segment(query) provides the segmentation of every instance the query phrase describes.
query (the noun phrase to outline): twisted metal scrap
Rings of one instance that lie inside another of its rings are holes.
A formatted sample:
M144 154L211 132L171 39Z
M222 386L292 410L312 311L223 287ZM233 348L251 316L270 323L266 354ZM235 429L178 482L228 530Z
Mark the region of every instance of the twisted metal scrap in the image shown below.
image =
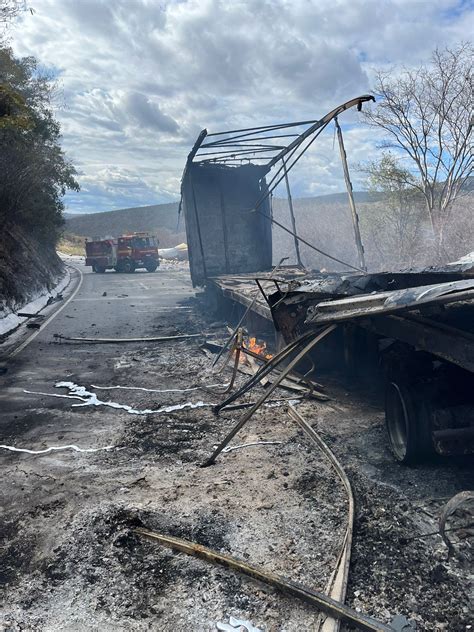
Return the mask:
M300 599L316 607L331 616L353 625L358 629L370 632L394 632L398 629L363 615L343 604L323 594L264 570L250 565L231 556L225 555L199 544L168 535L158 533L142 528L137 528L133 531L138 535L156 541L165 546L205 560L209 562L220 564L227 568L241 572L253 578L268 584L280 591Z
M439 532L444 542L448 549L448 560L454 552L454 548L453 545L446 534L446 523L449 517L463 504L474 501L474 491L464 491L457 494L445 504L441 512L439 520Z

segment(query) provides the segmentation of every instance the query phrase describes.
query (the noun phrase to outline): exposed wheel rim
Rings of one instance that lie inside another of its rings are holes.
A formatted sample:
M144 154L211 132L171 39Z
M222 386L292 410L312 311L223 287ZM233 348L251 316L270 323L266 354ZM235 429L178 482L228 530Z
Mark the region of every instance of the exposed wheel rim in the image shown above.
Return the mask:
M387 428L392 449L397 459L401 461L405 460L407 456L408 437L410 420L405 399L401 390L396 383L392 382L387 386L386 416Z

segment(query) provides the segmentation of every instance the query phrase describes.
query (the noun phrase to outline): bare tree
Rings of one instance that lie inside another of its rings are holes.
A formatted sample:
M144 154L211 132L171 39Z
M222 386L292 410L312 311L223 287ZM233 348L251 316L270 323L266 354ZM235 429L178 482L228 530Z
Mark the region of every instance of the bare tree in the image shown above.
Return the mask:
M395 149L409 157L410 173L416 177L412 184L422 193L435 241L438 259L442 256L444 233L452 211L454 201L460 194L466 181L473 174L474 162L471 142L473 121L472 108L474 47L469 44L462 44L453 49L435 50L429 65L423 65L413 70L404 68L400 74L379 71L376 75L375 89L381 99L374 108L365 113L366 122L385 131L387 135L382 147Z
M361 215L364 232L369 236L368 242L375 246L384 265L399 267L405 267L420 263L420 250L422 250L424 209L422 197L419 190L414 186L414 178L408 170L402 167L394 156L390 153L384 153L380 160L371 162L359 170L368 176L367 187L371 195L371 204L365 206L364 211Z

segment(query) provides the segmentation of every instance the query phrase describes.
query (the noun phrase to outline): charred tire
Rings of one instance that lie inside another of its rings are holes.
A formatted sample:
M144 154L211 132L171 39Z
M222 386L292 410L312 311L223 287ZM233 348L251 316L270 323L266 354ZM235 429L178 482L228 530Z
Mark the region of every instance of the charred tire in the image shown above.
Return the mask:
M147 271L151 273L152 273L156 271L158 267L158 263L154 260L147 262L145 266Z
M395 458L400 462L406 464L413 464L425 461L435 454L432 436L432 419L431 390L422 384L405 384L400 381L391 381L386 384L385 403L385 421L390 445Z
M106 269L104 266L96 266L96 270L94 270L98 273L105 273Z

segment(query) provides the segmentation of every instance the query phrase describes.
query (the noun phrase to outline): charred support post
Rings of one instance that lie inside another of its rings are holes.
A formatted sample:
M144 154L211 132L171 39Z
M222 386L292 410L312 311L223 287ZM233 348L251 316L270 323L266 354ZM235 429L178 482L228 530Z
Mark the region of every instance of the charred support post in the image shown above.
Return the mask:
M304 267L303 266L300 254L299 242L297 237L296 224L293 205L292 198L286 166L285 159L282 157L282 161L284 173L287 192L288 197L288 201L291 219L293 234L294 232L294 239L297 262L300 267Z
M201 230L198 210L194 185L193 180L192 182L192 175L190 180L191 186L193 205L194 212L194 216L196 223L197 233L201 256L202 273L205 279L207 276L206 261L204 252L202 235Z
M324 338L335 329L338 325L330 325L308 342L296 356L284 369L278 377L257 401L254 405L241 419L221 442L211 455L208 460L204 462L202 466L205 467L212 465L217 457L239 431L276 389L283 380L293 369L311 350L315 346Z
M366 271L367 269L365 261L364 248L362 242L360 233L359 220L355 204L353 193L353 189L348 168L347 157L344 145L342 131L336 115L334 120L336 128L344 175L351 211L352 220L358 254L359 265L362 270Z

